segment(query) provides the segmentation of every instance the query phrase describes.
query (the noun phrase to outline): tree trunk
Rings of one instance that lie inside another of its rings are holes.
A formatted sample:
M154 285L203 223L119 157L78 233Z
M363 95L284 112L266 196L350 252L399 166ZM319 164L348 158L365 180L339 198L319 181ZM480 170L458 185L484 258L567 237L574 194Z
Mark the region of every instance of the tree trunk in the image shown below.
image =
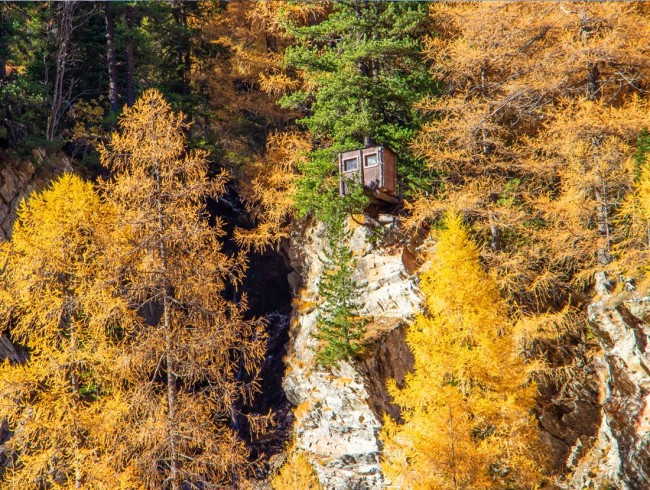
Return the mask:
M494 148L494 146L489 140L487 131L481 123L481 133L483 152L483 156L489 156ZM481 67L481 93L483 97L487 99L488 94L487 91L486 75L487 67L487 62L484 62Z
M597 170L598 180L598 184L594 190L594 195L597 205L597 223L598 233L600 238L596 254L598 263L603 266L607 265L612 261L611 250L611 229L609 212L610 204L608 201L609 192L607 179L604 173L603 169ZM599 153L599 147L602 141L602 136L597 136L592 139L593 151L592 157L594 166L596 166L601 157Z
M611 239L609 213L609 205L607 201L607 184L601 177L601 188L597 188L595 191L595 195L598 205L598 232L601 238L601 242L598 248L597 257L599 264L604 266L610 263L612 259L610 252L611 248Z
M586 97L590 100L597 100L600 96L600 74L597 63L596 63L590 61L586 63ZM597 32L588 13L585 9L580 9L579 15L580 21L580 26L579 31L582 38L586 42Z
M190 76L191 66L191 48L189 38L187 35L188 22L187 24L187 6L186 2L181 1L177 2L174 14L174 18L182 34L180 37L180 44L177 55L177 75L180 83L179 92L184 95L189 95Z
M107 2L103 5L105 6L106 30L107 52L107 58L109 81L109 99L111 111L115 114L117 114L119 110L118 89L117 85L118 81L115 45L115 29L113 11L113 7L111 2Z
M61 4L61 11L59 25L57 30L56 41L58 45L58 49L56 57L56 71L53 90L51 100L51 107L47 122L46 135L46 140L51 141L56 137L60 121L65 111L64 86L66 71L69 55L69 46L71 35L74 29L73 21L78 2L74 1L66 1Z
M82 476L82 464L80 460L80 456L82 448L82 442L80 433L76 425L77 408L80 401L80 389L77 368L76 354L78 346L78 334L76 324L73 317L74 313L69 310L69 307L65 307L61 319L61 328L63 331L69 329L70 333L69 345L70 349L69 361L70 365L69 369L70 383L73 414L72 413L73 427L71 428L72 434L73 454L74 488L78 489L82 488L83 477ZM70 281L66 276L63 289L64 305L68 305L73 304L74 300L71 296L69 285Z
M455 451L455 443L453 421L453 417L452 410L450 405L448 405L449 413L449 432L450 442L451 460L450 464L452 472L452 477L453 489L456 490L457 488L456 468Z
M586 79L587 83L587 90L586 88L587 97L591 100L597 100L600 96L600 84L599 77L600 75L598 67L596 63L587 63L587 75Z
M167 253L164 238L163 212L161 198L161 179L159 169L156 165L155 173L157 192L156 200L158 211L158 245L161 263L161 270L163 281L162 299L163 303L163 328L165 336L165 360L167 371L167 392L168 412L167 416L168 428L168 438L170 453L170 478L171 490L179 490L180 486L178 471L178 455L176 437L175 417L177 382L173 354L174 347L169 296L170 291L167 273Z
M135 103L134 78L135 65L134 58L134 54L133 31L134 27L133 16L133 11L131 6L127 6L126 13L126 22L128 30L128 35L126 41L126 60L127 64L126 83L126 102L129 107Z
M75 484L75 488L78 489L82 488L82 478L81 463L79 459L81 448L81 437L77 428L73 428L74 434L74 462ZM76 410L80 400L80 390L78 377L76 371L76 363L73 362L72 370L70 377L72 390L73 404L73 409ZM72 325L70 338L71 348L71 357L74 358L77 347L77 335L76 328Z
M0 3L0 80L4 80L7 76L6 69L6 63L7 51L8 39L6 39L5 22L5 12L4 14L5 5Z
M359 112L360 116L365 118L368 123L371 121L371 115L373 110L367 97L361 96L359 102ZM363 60L359 60L357 63L357 70L359 75L364 78L372 79L373 75L371 67L367 61ZM374 135L370 127L367 126L362 137L364 147L369 147L374 145ZM358 19L362 18L365 10L368 6L360 2L354 3L355 15ZM361 32L358 32L356 38L357 43L360 45L365 41L365 33Z
M191 50L189 44L185 48L183 55L184 67L184 75L183 79L185 90L186 95L189 95L191 92L190 85L191 87Z
M165 357L167 368L167 390L168 412L168 428L170 451L171 490L179 490L178 465L178 454L176 445L175 426L176 390L177 378L174 372L175 368L173 358L173 341L171 329L171 321L170 308L167 287L163 295L165 342L166 350Z
M496 252L500 249L500 232L498 227L496 224L496 219L491 211L489 214L489 223L491 234L491 249Z

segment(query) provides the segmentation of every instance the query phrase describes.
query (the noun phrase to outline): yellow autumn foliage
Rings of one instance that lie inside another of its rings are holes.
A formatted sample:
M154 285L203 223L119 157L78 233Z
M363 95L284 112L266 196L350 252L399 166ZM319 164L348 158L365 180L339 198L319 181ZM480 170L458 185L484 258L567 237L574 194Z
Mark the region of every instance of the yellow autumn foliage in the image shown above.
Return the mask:
M245 295L236 302L226 300L224 292L229 286L234 292L241 283L246 264L244 255L232 256L224 252L220 238L223 234L221 220L217 217L212 225L204 202L210 197L217 199L224 191L226 176L223 172L209 179L206 151L186 151L184 115L173 112L158 90L145 92L132 108L126 108L119 122L119 129L101 151L102 162L113 171L113 177L104 184L106 200L115 210L117 218L106 253L110 270L115 282L122 285L121 294L141 319L141 327L127 349L128 361L121 372L127 386L128 417L115 427L126 434L118 454L123 465L131 466L148 489L166 488L173 490L192 487L242 485L252 467L247 446L233 426L235 420L244 418L253 435L263 431L266 418L243 414L238 411L239 402L249 403L259 387L258 370L264 354L266 335L261 321L245 319L246 301Z
M256 220L257 226L250 230L239 228L235 229L235 240L242 248L255 250L259 252L271 245L277 244L282 238L288 238L288 225L295 212L295 185L299 166L305 159L311 144L306 134L294 131L272 133L269 137L264 154L258 155L245 169L239 184L240 196L251 217Z
M650 71L647 54L650 31L648 3L584 3L580 4L509 2L432 3L430 13L434 33L425 43L425 55L432 63L431 74L448 88L444 96L424 98L419 105L424 113L437 115L424 124L412 148L428 162L443 182L435 192L408 203L411 224L416 228L426 217L436 219L451 207L472 218L471 225L481 243L481 255L488 268L495 272L499 287L512 306L525 312L541 312L563 306L575 292L586 290L592 283L595 270L606 270L614 275L620 272L615 263L625 252L617 247L625 238L617 220L621 206L630 191L635 175L632 162L639 133L648 126L647 94Z
M432 267L421 276L421 287L426 303L426 312L417 316L407 333L407 342L414 355L414 371L406 377L405 386L400 389L392 382L389 391L402 412L403 425L387 417L381 436L384 443L383 471L397 487L413 489L531 488L541 477L537 425L532 413L536 391L535 383L529 382L528 369L516 352L504 302L500 297L494 280L480 266L479 253L457 214L448 213L445 220L445 229L439 233L436 249L431 257Z
M20 206L11 242L3 246L3 266L0 276L0 307L3 329L11 328L12 339L29 350L29 356L24 365L15 365L7 361L0 367L0 418L6 418L14 434L5 446L15 461L3 474L3 488L76 488L97 489L140 488L127 469L120 471L114 466L113 449L120 434L116 422L124 416L126 406L118 371L122 338L129 327L129 313L101 272L101 253L106 235L103 231L114 223L114 216L101 202L92 185L71 174L65 174L44 191L34 195Z
M271 481L271 485L274 490L321 490L321 486L313 467L304 453L295 449L289 449L287 459L278 472Z

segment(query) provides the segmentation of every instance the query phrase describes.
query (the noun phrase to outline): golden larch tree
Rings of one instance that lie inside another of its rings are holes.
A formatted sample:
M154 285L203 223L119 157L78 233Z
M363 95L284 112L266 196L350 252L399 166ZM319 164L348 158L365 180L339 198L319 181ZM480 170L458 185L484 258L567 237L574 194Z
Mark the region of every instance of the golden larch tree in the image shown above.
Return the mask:
M541 479L537 425L532 413L537 386L529 381L528 369L516 352L504 303L500 297L495 282L480 266L478 251L457 214L448 213L431 259L431 268L421 276L421 288L426 301L426 312L417 316L407 332L407 342L414 355L414 371L406 377L404 389L399 389L393 382L388 389L401 410L404 423L386 418L381 437L384 443L383 471L397 487L415 489L529 488Z
M13 340L28 349L29 357L23 366L6 361L0 369L0 417L7 419L13 434L5 447L16 460L2 473L7 488L75 488L98 489L139 488L129 471L115 470L113 458L115 443L120 434L116 427L126 408L117 369L121 342L130 324L130 314L102 273L102 250L105 244L105 226L111 226L113 217L90 184L71 174L65 174L44 191L21 203L11 241L3 247L0 304L3 329L9 329Z
M530 168L541 167L555 178L553 184L529 202L536 216L543 220L546 229L540 230L538 238L546 251L548 264L564 282L579 286L590 283L595 272L607 268L615 259L615 247L623 238L624 229L617 225L621 208L633 191L636 170L633 156L640 129L648 125L648 102L632 97L627 102L616 107L597 101L581 98L559 104L554 108L546 111L547 121L535 140L529 142L534 152L529 161Z
M643 129L642 117L648 112L636 97L645 97L650 79L649 47L650 29L648 4L487 2L470 4L431 4L430 13L435 33L428 41L425 50L432 63L432 73L444 86L446 95L421 101L422 113L435 115L423 129L413 147L439 175L441 181L431 196L426 196L411 205L414 226L425 217L438 217L451 205L470 218L481 245L481 256L496 273L500 289L523 309L541 311L566 301L572 289L585 288L585 277L611 260L610 246L617 234L611 220L629 187L628 157L621 154L629 146L633 154L636 134ZM554 199L569 213L562 216L546 212ZM576 234L581 245L566 247L570 234ZM569 202L569 193L576 197L578 193L585 197ZM590 209L576 209L584 204Z
M634 276L638 273L648 269L648 259L650 255L650 167L647 157L650 140L647 131L643 131L639 139L639 147L637 151L637 166L633 169L635 176L632 192L628 194L621 207L616 226L622 230L622 239L616 246L616 252L621 255L623 267L628 273Z
M288 238L289 234L288 226L295 213L295 203L296 181L300 164L304 162L312 144L306 134L295 131L286 131L272 133L268 139L265 152L259 155L244 167L238 183L239 194L249 214L256 221L257 227L249 230L238 228L235 232L235 238L239 246L248 249L252 248L259 252L271 245L276 244L283 238Z
M307 456L302 452L294 448L288 448L286 452L287 456L284 463L277 473L271 480L271 487L275 490L320 490L322 489L315 471Z
M110 254L116 277L123 286L123 295L142 318L142 330L131 346L125 374L127 380L130 411L125 430L129 431L123 454L149 489L214 488L223 485L244 486L244 477L251 467L248 450L236 427L245 423L238 407L251 400L258 387L257 373L265 348L265 333L261 322L244 320L245 297L238 304L224 299L240 284L245 266L244 257L231 257L221 249L222 223L218 217L212 226L206 209L206 199L223 194L226 178L223 173L209 179L205 151L186 151L184 115L173 113L159 92L153 89L145 92L135 105L125 111L119 122L120 132L112 135L110 142L101 152L101 161L115 173L104 187L108 201L115 207L118 221ZM252 416L245 419L251 431L260 429L261 419Z
M298 175L298 167L311 147L311 136L292 127L288 122L297 116L296 112L280 108L277 101L285 91L297 89L299 81L289 76L283 66L283 52L293 39L288 27L288 20L303 25L327 10L324 3L299 3L276 0L257 2L250 0L234 0L204 17L200 26L202 37L207 41L225 47L232 55L215 58L211 63L197 63L197 69L193 74L194 82L212 95L214 106L209 108L214 115L206 122L224 150L224 158L236 171L234 175L239 193L246 210L257 226L252 229L238 229L236 233L237 242L241 247L261 250L287 236L287 225L294 211L295 181ZM277 128L270 133L267 128ZM256 136L251 139L251 130Z

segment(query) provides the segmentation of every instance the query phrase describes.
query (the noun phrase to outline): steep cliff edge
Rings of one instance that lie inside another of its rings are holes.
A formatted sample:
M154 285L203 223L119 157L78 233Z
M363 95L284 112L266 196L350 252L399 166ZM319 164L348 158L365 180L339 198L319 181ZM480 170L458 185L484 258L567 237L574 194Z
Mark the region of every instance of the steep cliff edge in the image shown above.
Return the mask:
M372 339L363 357L350 363L342 363L331 372L318 368L314 362L316 319L318 312L318 279L322 269L321 260L324 229L311 225L294 233L289 255L293 271L290 278L295 296L283 387L295 411L294 435L296 448L306 453L324 487L328 489L351 489L382 488L389 485L382 476L379 463L381 447L377 437L384 414L399 418L399 412L386 392L386 380L393 378L400 383L412 365L412 356L405 342L405 326L421 306L415 271L407 272L402 248L395 245L378 248L369 246L363 226L354 230L350 246L358 259L357 274L363 305L360 313L369 319ZM566 489L601 488L632 490L647 488L650 477L650 370L648 338L650 334L650 298L646 293L627 291L612 294L600 276L596 298L588 309L591 339L581 348L567 345L558 347L581 371L581 375L557 388L540 384L539 420L548 453L557 475L565 475L558 483Z
M367 244L366 229L362 226L353 231L351 247L358 260L357 280L361 287L362 308L360 313L372 321L369 325L370 345L362 359L351 363L343 362L331 372L315 366L314 359L317 342L314 338L318 301L318 280L322 267L320 259L325 232L321 226L311 226L296 233L291 248L291 264L298 273L301 281L294 274L293 285L299 292L295 301L287 358L287 370L283 383L288 398L295 407L296 421L294 427L295 446L306 453L314 467L322 485L329 489L352 489L381 488L386 485L379 467L380 444L377 439L383 413L396 414L385 391L385 380L391 376L400 380L411 367L412 359L400 328L419 308L420 300L414 277L405 271L401 247L374 248Z
M603 350L597 361L599 366L601 398L600 404L601 422L598 432L594 438L574 448L574 453L566 464L573 472L569 488L606 488L626 490L647 489L650 481L650 347L647 342L650 331L650 298L647 291L628 291L612 294L608 291L611 287L604 275L599 274L597 288L600 297L590 305L588 312L592 331Z

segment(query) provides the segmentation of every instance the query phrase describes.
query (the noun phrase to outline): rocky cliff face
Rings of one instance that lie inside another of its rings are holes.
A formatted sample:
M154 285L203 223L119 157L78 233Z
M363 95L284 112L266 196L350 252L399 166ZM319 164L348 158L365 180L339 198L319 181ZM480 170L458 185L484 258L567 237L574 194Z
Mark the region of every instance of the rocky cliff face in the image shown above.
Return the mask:
M290 250L291 265L294 269L289 278L296 295L283 386L295 410L294 434L296 447L306 453L325 489L385 488L391 484L382 477L379 463L380 447L377 437L383 415L399 418L399 410L391 403L385 387L388 379L396 379L400 384L412 365L412 356L405 342L404 327L420 306L414 263L402 247L374 248L367 244L364 227L356 228L350 244L358 259L358 278L364 302L361 314L370 319L374 338L362 359L342 364L330 373L314 366L315 333L318 302L317 283L322 267L319 258L324 240L323 229L315 225L296 232ZM598 295L588 310L590 332L601 349L593 348L577 364L582 365L580 377L559 389L541 385L540 425L555 470L567 476L558 483L566 489L608 489L633 490L650 488L650 345L650 296L640 291L609 292L611 286L601 274L597 288ZM575 361L575 347L565 346L569 357Z
M16 216L16 211L20 201L34 190L39 190L43 188L54 178L64 172L72 172L73 168L68 158L61 154L48 157L43 150L33 150L32 157L19 160L11 158L4 153L0 153L0 239L7 239L10 235L12 226Z
M576 446L567 463L568 468L573 471L570 488L603 488L633 490L650 488L650 347L647 342L650 331L650 298L647 291L628 291L610 294L611 285L602 274L598 277L597 289L600 297L589 306L589 319L593 332L602 348L602 352L597 360L600 377L600 407L601 422L596 436Z
M362 288L363 307L360 313L371 320L369 327L374 339L363 359L353 363L344 362L330 372L316 367L314 361L316 342L314 338L318 303L317 290L318 277L322 268L320 258L324 241L323 228L312 226L296 234L291 247L291 264L296 272L291 281L297 293L290 335L291 339L286 359L287 369L283 385L289 401L296 407L294 433L296 447L305 452L313 465L323 486L328 489L360 489L381 488L387 485L380 471L379 459L380 447L377 437L383 414L387 412L394 416L398 415L386 394L385 383L386 378L396 378L399 383L412 364L411 354L404 343L401 327L419 308L420 300L414 277L406 272L400 246L373 249L366 241L366 228L360 227L353 231L351 246L358 260L357 279Z

